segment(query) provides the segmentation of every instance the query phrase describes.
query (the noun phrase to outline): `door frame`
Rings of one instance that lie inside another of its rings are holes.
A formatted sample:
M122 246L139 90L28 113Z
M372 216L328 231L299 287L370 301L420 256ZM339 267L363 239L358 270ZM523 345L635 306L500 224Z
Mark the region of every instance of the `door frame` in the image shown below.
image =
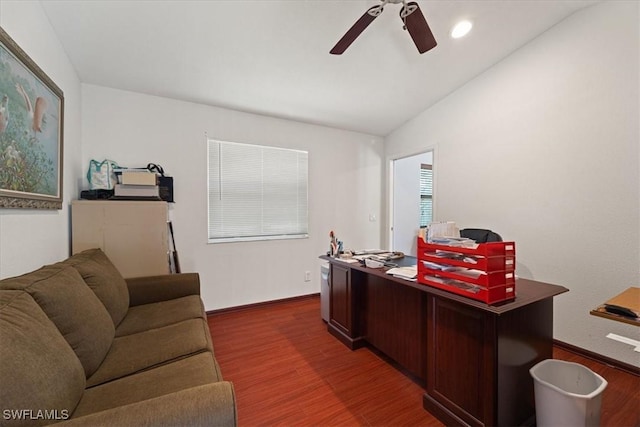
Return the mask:
M386 230L385 234L387 241L387 247L394 251L393 245L394 241L394 208L394 161L420 155L430 152L432 153L433 193L432 200L432 218L435 222L437 215L437 175L438 151L436 146L430 146L420 150L407 153L399 153L388 155L386 160L387 170L387 216L388 221L386 225Z

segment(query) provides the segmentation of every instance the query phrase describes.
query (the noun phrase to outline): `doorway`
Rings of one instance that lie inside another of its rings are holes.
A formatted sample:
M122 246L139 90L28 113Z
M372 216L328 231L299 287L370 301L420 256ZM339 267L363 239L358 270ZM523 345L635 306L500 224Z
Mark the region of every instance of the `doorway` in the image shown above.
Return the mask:
M391 165L392 190L390 239L392 251L401 251L407 255L416 256L417 252L416 237L421 226L426 226L433 218L433 150L392 160Z

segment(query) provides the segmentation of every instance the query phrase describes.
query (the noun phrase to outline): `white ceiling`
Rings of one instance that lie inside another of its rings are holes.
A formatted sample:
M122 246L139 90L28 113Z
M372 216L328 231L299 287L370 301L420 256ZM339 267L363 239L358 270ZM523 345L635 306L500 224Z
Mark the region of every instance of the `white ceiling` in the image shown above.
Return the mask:
M384 136L569 15L596 2L592 0L418 0L419 4L438 42L438 47L420 55L398 16L400 5L387 5L384 11L341 56L330 55L329 50L359 17L379 0L301 0L117 1L113 0L71 1L43 0L42 5L82 82L351 130ZM453 24L461 18L471 19L475 26L466 38L454 40L448 34Z

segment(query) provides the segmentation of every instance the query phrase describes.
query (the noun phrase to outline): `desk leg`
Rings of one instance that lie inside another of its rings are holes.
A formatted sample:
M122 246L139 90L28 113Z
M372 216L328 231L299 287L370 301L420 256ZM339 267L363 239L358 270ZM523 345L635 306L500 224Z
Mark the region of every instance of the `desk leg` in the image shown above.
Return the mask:
M352 338L346 334L339 328L328 322L327 327L328 332L335 337L342 343L350 349L355 350L362 347L366 345L365 340L361 337Z
M330 271L330 319L327 327L328 331L349 348L353 350L363 346L364 342L359 332L358 309L360 289L362 285L360 282L360 276L349 268L331 264Z

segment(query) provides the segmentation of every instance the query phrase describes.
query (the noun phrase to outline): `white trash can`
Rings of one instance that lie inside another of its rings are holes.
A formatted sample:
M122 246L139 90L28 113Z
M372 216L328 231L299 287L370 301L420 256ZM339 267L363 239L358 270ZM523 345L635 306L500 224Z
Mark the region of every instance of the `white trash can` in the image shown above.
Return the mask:
M604 378L582 365L575 363L552 359L545 359L529 369L534 381L534 389L536 412L536 427L567 426L573 427L584 426L598 426L600 422L600 414L602 394L608 383Z

